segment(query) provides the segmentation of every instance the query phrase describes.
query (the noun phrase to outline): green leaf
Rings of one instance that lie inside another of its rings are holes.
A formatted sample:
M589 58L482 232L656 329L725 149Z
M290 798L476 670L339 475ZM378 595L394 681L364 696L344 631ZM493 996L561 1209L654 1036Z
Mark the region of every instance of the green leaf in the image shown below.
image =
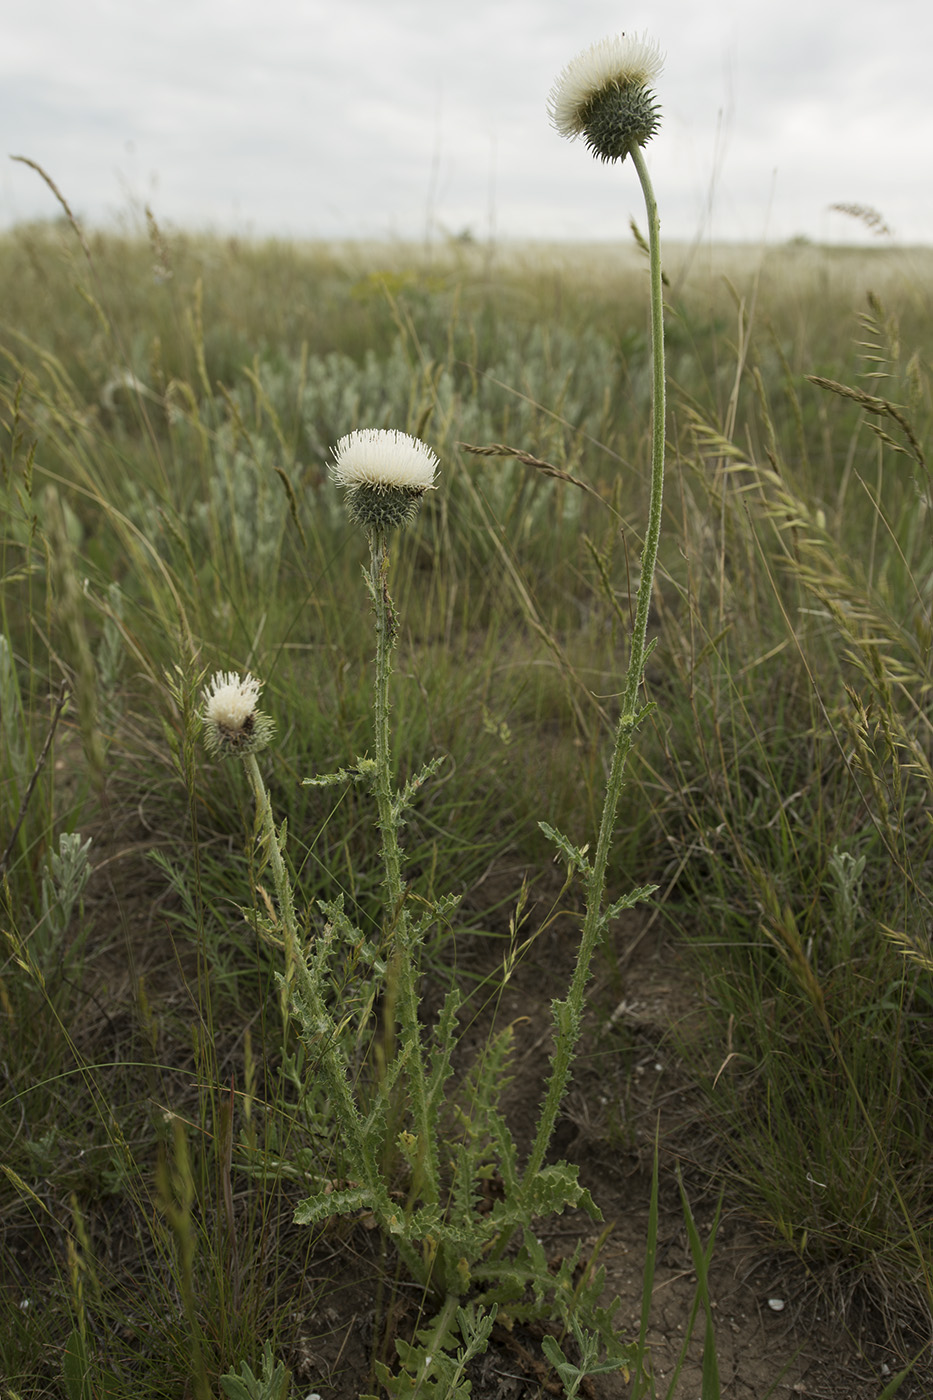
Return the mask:
M542 1338L542 1348L546 1356L557 1372L565 1388L567 1400L572 1400L584 1379L592 1376L613 1374L623 1371L628 1373L631 1362L630 1348L621 1348L616 1338L612 1337L605 1343L606 1357L599 1361L599 1339L584 1328L573 1317L571 1326L580 1354L580 1364L574 1364L567 1359L554 1337Z
M498 1308L494 1303L488 1311L481 1309L477 1312L472 1304L464 1308L458 1306L457 1313L458 1327L466 1345L466 1350L462 1359L464 1364L475 1356L484 1354L497 1316Z
M66 1345L62 1364L65 1384L70 1400L92 1400L93 1394L89 1377L89 1366L85 1344L79 1329L74 1327Z
M220 1378L220 1383L225 1394L231 1400L251 1400L250 1392L242 1380L233 1373Z
M585 848L577 847L565 836L555 828L543 821L538 821L539 828L551 842L557 846L560 853L572 869L582 874L589 874L590 866L585 854Z
M646 1373L647 1338L653 1295L654 1276L657 1258L657 1248L659 1221L659 1142L660 1121L658 1120L655 1137L651 1189L646 1244L646 1253L643 1271L642 1293L638 1339L635 1362L636 1370L636 1399L641 1393L641 1382Z
M260 1376L256 1376L245 1361L241 1363L239 1375L232 1372L220 1377L220 1383L229 1400L286 1400L290 1382L290 1375L283 1362L275 1362L271 1344L268 1340L264 1344Z
M562 1213L566 1208L583 1209L595 1220L601 1220L602 1216L588 1190L578 1183L578 1166L562 1161L542 1167L526 1185L521 1204L528 1217L543 1216Z
M705 1315L705 1327L701 1387L701 1400L720 1400L720 1389L714 1327L708 1281L708 1271L712 1257L722 1204L720 1199L706 1247L702 1244L682 1182L678 1172L678 1181L685 1225L692 1261L697 1277L697 1295L703 1306Z
M542 1349L551 1366L556 1370L565 1389L567 1400L571 1400L575 1394L583 1377L583 1373L576 1366L569 1362L555 1338L546 1335L541 1342Z
M342 768L334 772L302 779L302 786L321 787L328 787L350 782L357 782L371 778L376 766L375 760L367 758L357 759L355 766L348 768Z
M403 1368L394 1377L382 1363L375 1362L376 1376L390 1397L417 1397L421 1400L466 1400L471 1394L471 1382L463 1376L470 1359L485 1353L497 1311L495 1304L487 1311L470 1306L456 1308L457 1327L450 1327L450 1298L443 1313L438 1315L429 1326L418 1331L412 1344L398 1338L394 1344ZM458 1347L457 1331L463 1344ZM456 1356L451 1354L457 1346Z
M424 782L433 775L446 760L446 756L442 755L427 762L416 775L407 781L403 790L396 799L394 804L396 815L400 815L404 811L411 806L413 799Z
M372 1195L366 1187L353 1187L328 1193L322 1192L308 1197L296 1206L293 1218L296 1224L305 1225L312 1225L335 1216L347 1214L372 1207Z
M639 903L649 899L660 887L654 883L637 887L628 894L615 901L607 907L600 917L600 924L603 928L622 912L633 907Z

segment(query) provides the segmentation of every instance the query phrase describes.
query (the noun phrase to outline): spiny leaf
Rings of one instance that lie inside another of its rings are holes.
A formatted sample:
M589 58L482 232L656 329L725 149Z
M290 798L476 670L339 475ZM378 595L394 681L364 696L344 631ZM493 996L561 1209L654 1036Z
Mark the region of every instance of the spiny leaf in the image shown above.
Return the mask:
M550 841L555 844L571 868L582 874L589 874L590 866L585 854L587 847L577 847L565 836L547 822L539 821L538 827Z
M314 1224L332 1217L370 1208L372 1204L372 1197L367 1188L359 1186L327 1193L321 1192L306 1198L296 1206L293 1218L296 1224L307 1225Z
M620 898L607 907L601 916L601 923L604 927L622 912L650 898L660 887L654 883L637 887L628 894Z

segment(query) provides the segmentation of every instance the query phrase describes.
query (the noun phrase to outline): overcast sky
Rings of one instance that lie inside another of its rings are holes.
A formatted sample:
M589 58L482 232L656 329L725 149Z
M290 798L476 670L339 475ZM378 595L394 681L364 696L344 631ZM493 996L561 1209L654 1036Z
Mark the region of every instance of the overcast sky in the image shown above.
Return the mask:
M144 0L0 0L0 227L60 212L36 173L5 158L25 154L46 168L78 214L95 226L138 217L146 202L164 225L254 235L416 238L470 230L475 237L569 239L625 237L629 214L644 217L631 165L602 167L581 143L563 141L549 126L544 105L553 80L579 49L620 30L651 33L668 57L656 87L664 118L648 153L666 237L754 240L876 241L857 221L828 209L837 202L878 208L898 242L933 242L933 103L929 71L933 40L933 6L922 0L665 0L621 6L608 0Z

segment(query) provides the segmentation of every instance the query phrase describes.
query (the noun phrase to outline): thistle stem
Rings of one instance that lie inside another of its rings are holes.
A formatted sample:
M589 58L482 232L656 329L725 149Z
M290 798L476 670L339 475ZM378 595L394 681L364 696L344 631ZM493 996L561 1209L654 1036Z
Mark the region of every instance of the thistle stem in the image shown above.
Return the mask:
M377 644L374 695L375 733L375 764L373 790L377 804L385 878L387 926L395 943L398 997L398 1016L415 1128L419 1144L420 1186L426 1205L436 1205L439 1198L439 1149L431 1126L421 1027L418 1017L418 969L415 944L416 937L405 902L405 889L401 874L401 856L399 844L400 804L393 773L389 733L389 682L391 671L391 652L398 634L395 614L388 588L389 558L385 533L374 529L369 533L370 555L369 585L375 611Z
M264 784L255 753L248 753L242 758L255 799L258 817L273 876L279 908L279 916L284 937L286 970L285 977L286 985L291 985L299 962L297 928L292 887L284 862L279 836L276 830L269 796Z
M648 618L661 529L665 455L665 381L663 299L659 214L649 174L641 147L635 144L630 154L642 187L646 206L649 246L652 364L652 450L651 485L648 520L637 595L631 654L624 692L620 725L636 723L636 708L644 671Z
M586 877L586 906L578 956L567 998L555 1006L555 1045L544 1103L523 1180L530 1183L542 1166L566 1090L570 1067L581 1029L585 990L595 947L603 928L603 905L607 867L626 766L639 720L639 692L644 675L648 618L661 527L665 444L665 389L663 303L658 209L642 151L636 144L630 152L641 183L647 210L649 241L652 363L652 447L649 513L638 588L630 656L623 689L623 698L595 853Z
M377 803L379 828L381 833L388 909L393 926L401 916L404 894L401 873L401 860L398 839L398 813L396 809L389 736L389 702L388 693L391 670L391 653L397 635L394 610L388 590L389 559L385 535L374 530L370 535L370 587L374 608L377 646L375 668L374 706L375 724L375 767L373 781L373 790Z

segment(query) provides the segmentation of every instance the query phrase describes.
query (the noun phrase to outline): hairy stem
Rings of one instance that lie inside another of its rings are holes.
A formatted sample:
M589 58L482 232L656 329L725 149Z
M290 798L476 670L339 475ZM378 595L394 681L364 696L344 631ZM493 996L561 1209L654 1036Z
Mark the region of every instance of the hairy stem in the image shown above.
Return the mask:
M388 692L391 672L391 652L395 642L397 631L394 609L388 590L389 559L385 535L374 530L370 536L370 571L369 584L374 607L377 649L376 653L374 699L375 731L375 763L373 790L377 804L385 876L386 902L391 926L400 918L404 897L398 836L398 814L395 802L395 788L390 749Z
M649 514L642 559L630 656L624 684L622 703L595 854L586 876L586 909L576 965L567 998L555 1006L555 1046L546 1095L523 1181L530 1182L543 1164L566 1088L571 1064L581 1029L585 988L589 978L592 957L602 929L606 872L626 766L639 720L639 693L643 680L647 646L647 626L662 518L665 441L665 386L663 308L658 210L642 151L637 145L631 153L642 187L646 205L649 235L652 367L652 445Z
M408 1085L419 1148L420 1186L426 1204L435 1206L439 1198L439 1152L430 1120L421 1026L418 1016L418 964L415 934L405 902L398 834L401 812L390 753L389 704L389 681L391 673L391 651L396 641L397 623L388 587L389 560L385 533L374 530L370 534L370 566L369 585L374 607L377 644L374 695L375 735L375 766L373 786L382 841L387 929L394 943L401 1050L406 1059Z

